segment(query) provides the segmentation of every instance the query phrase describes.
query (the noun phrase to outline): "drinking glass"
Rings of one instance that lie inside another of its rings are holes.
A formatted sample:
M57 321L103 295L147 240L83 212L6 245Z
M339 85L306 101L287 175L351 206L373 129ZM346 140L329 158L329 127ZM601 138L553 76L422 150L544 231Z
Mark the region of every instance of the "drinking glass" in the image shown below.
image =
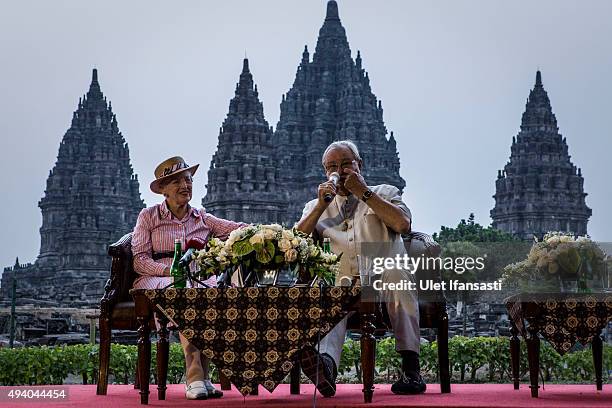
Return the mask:
M360 282L361 286L371 286L372 264L372 258L364 255L357 255L357 259L359 275Z

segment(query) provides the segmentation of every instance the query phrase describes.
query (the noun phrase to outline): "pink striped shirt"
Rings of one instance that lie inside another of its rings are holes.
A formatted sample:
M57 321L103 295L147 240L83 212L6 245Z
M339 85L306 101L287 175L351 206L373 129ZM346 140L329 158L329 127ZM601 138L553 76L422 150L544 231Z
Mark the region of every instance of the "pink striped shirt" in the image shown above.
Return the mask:
M134 281L133 288L158 288L163 287L171 283L171 278L163 271L172 264L172 258L164 258L157 260L152 259L152 253L174 252L174 242L176 238L180 239L184 250L187 241L196 237L206 241L209 237L217 237L221 239L226 239L230 232L247 224L224 220L207 213L203 209L199 210L191 207L183 219L179 220L170 212L164 199L162 203L143 209L139 214L133 234L132 239L133 267L140 276Z

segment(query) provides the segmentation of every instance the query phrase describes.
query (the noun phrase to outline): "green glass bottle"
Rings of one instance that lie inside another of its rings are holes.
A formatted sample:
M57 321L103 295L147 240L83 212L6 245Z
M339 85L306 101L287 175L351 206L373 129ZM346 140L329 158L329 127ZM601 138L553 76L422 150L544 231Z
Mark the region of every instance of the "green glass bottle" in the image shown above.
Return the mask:
M175 288L186 288L186 281L185 277L184 272L179 264L179 262L182 256L182 248L180 239L175 239L175 244L174 255L172 265L170 270L170 274L173 278Z
M331 248L331 242L329 237L325 237L323 240L323 252L328 253L332 253ZM325 284L333 286L335 283L335 276L336 275L325 278L321 278Z
M590 263L582 254L582 260L579 268L578 277L578 293L590 293L592 292L589 287L588 283L588 279L592 277L592 271Z
M323 251L327 253L331 253L331 244L330 239L329 237L325 237L323 241Z

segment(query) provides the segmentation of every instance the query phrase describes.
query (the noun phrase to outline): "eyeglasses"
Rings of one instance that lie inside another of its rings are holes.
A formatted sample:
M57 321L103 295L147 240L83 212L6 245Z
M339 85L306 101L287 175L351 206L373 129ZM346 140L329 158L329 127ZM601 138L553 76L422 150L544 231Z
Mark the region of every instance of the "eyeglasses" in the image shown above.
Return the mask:
M341 168L344 169L348 168L352 168L355 161L356 160L343 160L340 164L332 162L326 163L324 164L324 168L326 172L332 172L337 171Z

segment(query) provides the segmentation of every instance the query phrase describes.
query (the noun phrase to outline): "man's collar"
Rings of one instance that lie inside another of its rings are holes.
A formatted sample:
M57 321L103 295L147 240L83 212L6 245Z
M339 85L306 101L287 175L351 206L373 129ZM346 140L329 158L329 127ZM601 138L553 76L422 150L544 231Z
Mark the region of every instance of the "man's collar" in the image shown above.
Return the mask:
M343 203L347 201L347 200L351 201L354 199L354 195L353 194L349 192L346 196L340 195L342 194L337 194L336 196L340 203Z

